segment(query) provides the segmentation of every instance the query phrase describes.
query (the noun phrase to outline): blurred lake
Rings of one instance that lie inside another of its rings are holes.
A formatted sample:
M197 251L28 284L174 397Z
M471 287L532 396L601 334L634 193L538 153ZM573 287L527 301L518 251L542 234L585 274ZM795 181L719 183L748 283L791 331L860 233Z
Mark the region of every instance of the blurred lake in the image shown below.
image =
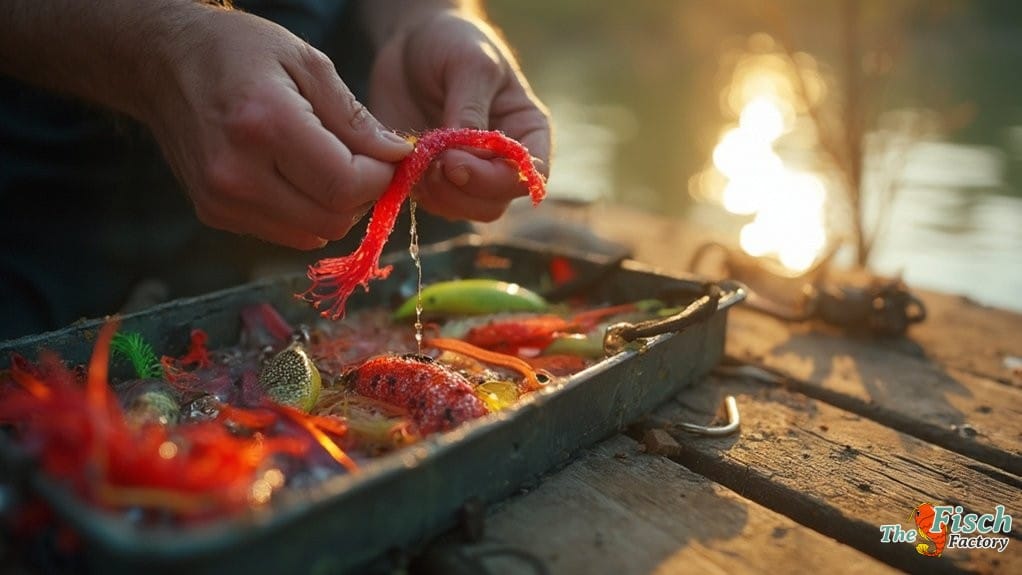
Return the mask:
M838 172L821 153L820 123L813 123L804 102L815 103L819 111L855 105L862 111L863 213L868 228L880 228L868 265L883 275L901 274L910 285L965 295L982 303L1022 311L1022 126L1022 75L1022 2L854 1L839 2L724 0L717 2L641 2L493 0L486 2L492 17L516 50L535 91L550 106L555 122L556 151L550 195L583 202L610 200L682 218L729 236L732 244L776 236L804 248L824 241L813 234L790 235L795 228L825 227L829 241L848 235L848 204ZM779 61L795 62L804 84L769 75ZM841 85L852 52L858 78L854 92ZM781 217L753 211L749 201L779 206L788 198ZM804 205L814 204L817 190L826 192L816 215ZM848 28L849 9L854 11L856 28ZM785 53L782 37L797 53ZM811 194L791 195L800 185ZM738 188L752 196L738 198Z

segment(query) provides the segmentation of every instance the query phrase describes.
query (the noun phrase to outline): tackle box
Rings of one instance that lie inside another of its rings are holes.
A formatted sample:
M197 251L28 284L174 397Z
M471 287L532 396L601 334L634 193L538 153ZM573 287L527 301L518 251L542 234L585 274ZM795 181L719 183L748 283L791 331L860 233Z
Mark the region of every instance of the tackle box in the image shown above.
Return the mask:
M536 392L514 406L370 461L357 474L340 474L309 488L280 490L268 507L187 528L141 527L90 506L62 487L60 480L42 475L8 438L0 434L0 476L10 491L28 490L43 498L81 537L84 561L91 573L181 573L198 574L332 573L361 568L390 551L414 545L455 525L465 502L494 502L511 495L546 472L568 462L574 454L623 428L707 373L723 354L727 310L746 296L741 284L724 280L715 310L681 331L646 338L568 378L562 384ZM700 278L664 273L627 259L576 253L529 242L488 243L475 236L465 236L421 249L424 283L456 278L487 277L514 282L546 293L552 258L568 261L576 275L560 296L581 295L594 302L620 303L668 295L676 300L697 299L707 285ZM176 300L122 318L122 329L139 332L162 353L183 354L192 328L206 329L212 349L236 344L240 329L239 310L252 303L269 302L294 325L316 321L315 311L292 295L308 286L304 276L274 278L192 298ZM0 343L0 369L7 367L12 351L34 359L42 348L56 351L68 362L86 363L102 320L82 321L62 330ZM416 270L408 255L401 252L384 259L395 266L389 279L372 283L368 294L358 290L347 303L350 310L371 306L393 306L415 292Z

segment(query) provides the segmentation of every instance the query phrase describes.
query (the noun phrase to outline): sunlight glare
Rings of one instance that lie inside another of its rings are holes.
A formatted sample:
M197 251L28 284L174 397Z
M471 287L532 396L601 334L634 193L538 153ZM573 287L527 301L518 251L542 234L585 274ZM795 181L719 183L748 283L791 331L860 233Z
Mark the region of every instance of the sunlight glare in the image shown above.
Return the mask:
M772 142L779 138L785 132L786 126L785 118L783 113L773 100L762 97L757 97L750 101L742 110L739 117L739 128L743 131L766 142Z
M719 199L725 210L738 215L750 215L754 218L741 229L739 241L742 250L755 257L772 256L792 272L799 272L809 268L824 249L827 240L824 209L827 189L818 175L796 172L789 168L774 149L774 143L789 129L794 110L790 102L792 86L776 58L759 56L743 63L736 75L729 100L739 111L737 126L726 131L713 151L713 165L727 179Z
M744 226L740 234L740 247L749 254L758 257L774 254L781 264L793 271L802 271L811 266L826 245L826 235L823 210L826 196L826 190L821 180L813 174L791 172L786 170L778 176L779 180L772 185L760 184L765 188L774 190L760 206L753 221Z
M765 174L775 172L783 167L781 159L771 148L771 142L760 137L756 134L738 127L730 130L724 134L713 153L713 161L718 170L728 178L734 179L744 174Z
M728 212L738 215L752 215L759 211L768 198L772 194L772 190L767 189L769 185L769 179L765 180L760 178L739 176L727 182L723 190L721 201L724 207Z

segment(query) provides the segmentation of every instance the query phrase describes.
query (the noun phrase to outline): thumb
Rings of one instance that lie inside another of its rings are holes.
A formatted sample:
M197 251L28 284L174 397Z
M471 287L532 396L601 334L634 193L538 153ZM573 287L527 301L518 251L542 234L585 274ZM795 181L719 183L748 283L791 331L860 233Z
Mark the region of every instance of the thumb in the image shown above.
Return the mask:
M365 155L381 161L398 162L412 150L412 144L402 137L383 126L355 96L337 74L332 62L325 54L308 45L300 65L288 70L301 93L312 106L315 114L327 129L340 139L342 143L355 153Z
M477 67L466 67L461 69L449 80L446 100L444 107L444 125L449 127L483 129L488 129L491 103L499 89L501 79L499 73L494 74L492 63L488 67L481 69Z

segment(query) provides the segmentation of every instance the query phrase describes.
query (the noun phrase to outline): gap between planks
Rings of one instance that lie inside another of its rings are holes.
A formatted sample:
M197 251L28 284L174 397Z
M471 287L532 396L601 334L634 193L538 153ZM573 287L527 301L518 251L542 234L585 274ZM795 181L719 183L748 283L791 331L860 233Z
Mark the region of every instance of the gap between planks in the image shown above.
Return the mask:
M747 311L737 310L729 319L726 351L729 356L750 364L761 366L789 380L783 383L792 389L1015 474L1022 474L1022 432L1016 423L1022 419L1022 390L936 363L924 357L912 357L891 350L887 342L849 338L837 332L822 331L808 326L793 326Z
M711 574L743 574L789 572L822 572L839 563L847 573L887 573L892 569L874 559L749 500L665 458L641 452L638 443L624 436L617 436L587 451L565 468L543 480L537 488L494 507L487 522L487 542L480 544L484 549L495 544L527 550L541 560L551 573L652 573L697 572ZM521 563L512 559L503 570L498 564L488 565L491 573L520 572Z
M709 439L672 432L681 446L672 459L752 500L898 568L911 571L958 572L1022 572L1022 525L1015 521L1006 553L983 550L951 549L940 558L920 557L910 544L881 543L879 525L896 523L910 529L909 513L919 503L958 504L973 512L990 513L997 504L1005 505L1009 513L1022 509L1020 478L822 402L770 385L729 377L714 376L681 393L675 402L663 406L645 423L631 430L633 434L679 421L705 421L713 417L724 394L737 395L744 423L740 437Z

